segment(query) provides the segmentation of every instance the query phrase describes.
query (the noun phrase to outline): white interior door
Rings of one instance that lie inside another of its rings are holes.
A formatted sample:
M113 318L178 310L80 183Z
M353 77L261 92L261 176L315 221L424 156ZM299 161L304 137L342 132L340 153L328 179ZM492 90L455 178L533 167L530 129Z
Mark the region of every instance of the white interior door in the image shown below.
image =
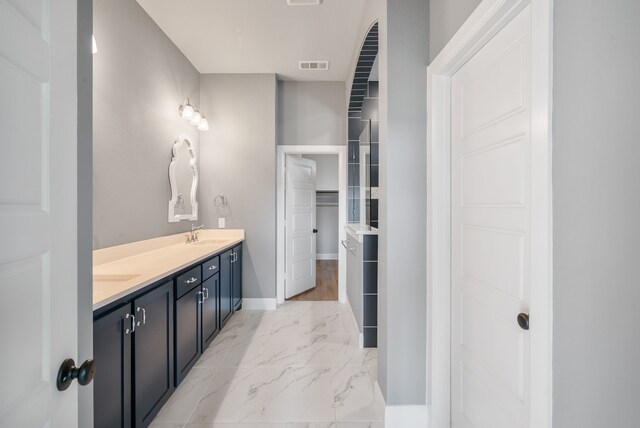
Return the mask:
M286 272L285 297L289 298L315 287L316 283L316 236L315 232L316 222L316 162L308 159L286 155L286 189L285 193L286 207L286 231L285 235L286 257Z
M520 327L517 318L520 313L528 314L530 298L530 253L531 241L530 224L531 152L530 135L531 88L530 5L491 40L453 76L451 83L452 96L451 115L451 240L452 244L451 347L451 417L453 427L514 428L529 427L530 397L530 333Z
M0 159L0 297L1 352L0 357L0 427L78 427L77 381L64 393L56 389L57 370L65 358L77 358L77 190L76 181L77 161L76 2L72 0L0 0L0 133L2 148Z

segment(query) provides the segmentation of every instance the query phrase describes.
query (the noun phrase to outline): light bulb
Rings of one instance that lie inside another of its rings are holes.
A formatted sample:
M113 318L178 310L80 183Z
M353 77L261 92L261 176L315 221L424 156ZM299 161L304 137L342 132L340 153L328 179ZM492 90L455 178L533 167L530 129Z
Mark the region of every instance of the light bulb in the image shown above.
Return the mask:
M200 123L198 124L197 129L203 131L208 131L209 129L208 120L205 118L207 117L202 116L202 119Z
M179 110L181 117L187 120L191 120L194 116L194 109L192 105L190 103L188 99L186 99L184 104L180 106L180 110Z
M196 126L200 124L202 117L201 113L196 109L191 120L191 124Z

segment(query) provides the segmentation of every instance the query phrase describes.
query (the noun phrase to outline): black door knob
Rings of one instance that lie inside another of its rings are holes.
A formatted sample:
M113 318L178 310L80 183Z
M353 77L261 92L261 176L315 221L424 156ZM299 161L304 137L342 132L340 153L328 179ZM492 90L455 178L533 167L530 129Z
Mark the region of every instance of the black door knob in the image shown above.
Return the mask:
M96 367L95 361L91 359L87 360L78 368L75 367L75 363L73 359L65 359L63 362L59 370L57 378L57 387L59 391L64 391L70 386L73 380L77 378L80 385L84 386L89 384L94 378Z
M529 315L525 313L519 313L517 317L517 321L520 327L524 330L529 330Z
M318 229L313 229L313 233L315 234L318 233Z

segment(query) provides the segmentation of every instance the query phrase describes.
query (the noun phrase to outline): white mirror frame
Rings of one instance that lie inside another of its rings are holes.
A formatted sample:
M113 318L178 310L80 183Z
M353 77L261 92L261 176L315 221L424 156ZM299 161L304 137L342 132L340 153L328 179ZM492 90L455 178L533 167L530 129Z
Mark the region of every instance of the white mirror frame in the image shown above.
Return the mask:
M172 159L169 168L169 177L171 189L171 199L168 206L168 222L178 222L184 220L194 221L198 219L198 204L196 200L196 195L198 184L198 177L197 160L194 146L186 136L179 136L174 143L172 150ZM178 200L179 195L176 181L175 170L179 157L179 151L183 144L187 145L191 156L190 165L193 172L193 178L190 195L191 206L192 208L191 214L175 214L175 206Z

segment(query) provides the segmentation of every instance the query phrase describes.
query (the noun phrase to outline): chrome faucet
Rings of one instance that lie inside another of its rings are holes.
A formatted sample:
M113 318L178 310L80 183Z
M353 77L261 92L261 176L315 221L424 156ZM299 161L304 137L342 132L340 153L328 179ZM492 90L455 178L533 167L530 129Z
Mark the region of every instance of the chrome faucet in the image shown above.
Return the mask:
M201 225L196 227L194 224L191 224L191 232L185 235L187 239L186 242L188 244L198 242L198 231L203 229L205 228L204 224Z

